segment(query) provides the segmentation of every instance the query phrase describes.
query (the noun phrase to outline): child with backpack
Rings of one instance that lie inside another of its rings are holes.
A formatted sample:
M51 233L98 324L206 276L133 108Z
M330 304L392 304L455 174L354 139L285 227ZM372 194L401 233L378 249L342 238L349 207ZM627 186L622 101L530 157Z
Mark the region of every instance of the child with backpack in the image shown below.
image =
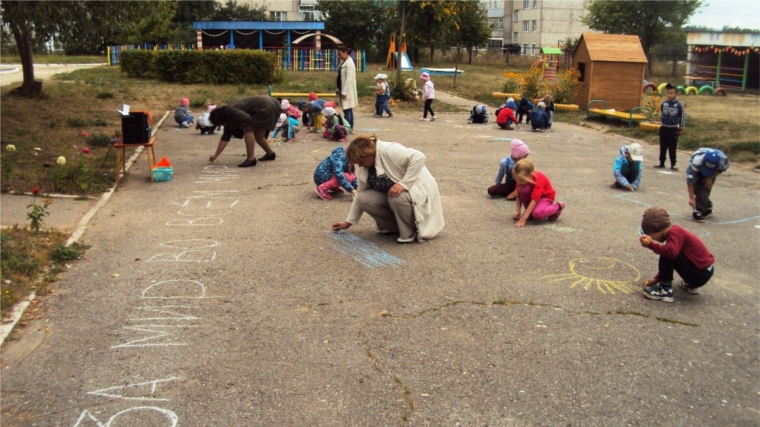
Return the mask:
M190 114L189 107L189 98L181 98L181 103L180 107L175 110L174 118L176 123L184 128L189 128L191 124L194 124L194 117Z

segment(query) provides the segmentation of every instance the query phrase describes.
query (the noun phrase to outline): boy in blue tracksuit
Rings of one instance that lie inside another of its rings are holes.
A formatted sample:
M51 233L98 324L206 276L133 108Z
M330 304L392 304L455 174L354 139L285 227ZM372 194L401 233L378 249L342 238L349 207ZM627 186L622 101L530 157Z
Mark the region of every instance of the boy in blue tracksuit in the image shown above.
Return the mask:
M538 103L536 111L532 112L529 117L528 123L530 123L533 131L543 131L549 128L549 117L545 110L545 104L543 101Z
M669 153L671 164L671 170L677 171L676 160L676 152L678 137L683 131L686 119L683 106L677 99L677 89L669 83L666 86L667 100L662 103L661 108L661 126L659 131L660 147L660 151L659 164L654 167L660 169L665 169L666 152Z
M640 144L636 143L629 144L631 145L621 147L620 154L615 161L613 165L613 174L615 178L615 182L610 186L613 188L625 188L631 191L637 191L641 183L643 168L642 164L643 160L643 150Z
M713 211L713 205L709 197L716 178L721 173L726 171L729 167L729 163L725 154L719 150L706 147L697 150L690 158L689 164L686 170L686 178L689 197L689 204L693 209L693 219L698 222L704 222L704 219L711 215Z

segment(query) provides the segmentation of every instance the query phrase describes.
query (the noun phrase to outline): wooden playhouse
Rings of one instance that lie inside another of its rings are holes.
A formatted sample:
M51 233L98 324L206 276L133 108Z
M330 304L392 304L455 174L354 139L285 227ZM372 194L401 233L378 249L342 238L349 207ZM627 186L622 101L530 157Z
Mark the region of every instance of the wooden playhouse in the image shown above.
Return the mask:
M573 67L580 72L579 83L576 92L575 103L582 108L586 107L591 100L602 100L606 102L607 108L627 112L640 106L642 87L647 64L647 60L638 37L634 35L624 35L589 33L583 33L573 54Z

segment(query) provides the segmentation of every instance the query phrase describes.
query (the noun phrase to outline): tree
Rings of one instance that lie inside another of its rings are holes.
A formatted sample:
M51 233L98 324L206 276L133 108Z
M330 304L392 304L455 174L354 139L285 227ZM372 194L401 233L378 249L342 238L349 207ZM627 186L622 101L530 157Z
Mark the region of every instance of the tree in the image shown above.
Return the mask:
M315 8L324 15L325 32L339 38L348 47L358 50L368 50L374 48L377 43L378 31L386 27L387 15L385 8L377 2L328 0L319 0Z
M583 18L583 22L594 30L612 34L627 34L638 35L648 61L648 74L651 70L651 50L657 43L664 43L682 31L683 26L701 5L701 0L664 0L652 1L634 0L628 1L606 0L595 0L588 7L588 14Z
M48 39L56 34L63 39L71 38L75 28L80 34L97 35L102 39L122 32L138 21L150 11L151 2L68 1L21 1L1 0L3 25L9 27L14 37L21 58L24 80L22 86L12 92L29 96L40 93L42 83L35 83L34 78L33 53L32 47L34 39Z
M240 4L233 0L227 0L224 4L218 7L210 17L212 21L268 21L267 7L263 5L259 6L253 6L249 4Z
M478 1L472 0L458 1L452 2L453 7L445 11L448 17L445 21L444 31L446 36L445 40L449 46L457 47L457 56L454 70L458 69L460 59L459 50L463 47L467 48L469 56L468 63L471 63L473 47L483 46L489 42L491 29L489 24L487 24L486 13L480 6ZM455 88L457 73L455 73L453 82Z

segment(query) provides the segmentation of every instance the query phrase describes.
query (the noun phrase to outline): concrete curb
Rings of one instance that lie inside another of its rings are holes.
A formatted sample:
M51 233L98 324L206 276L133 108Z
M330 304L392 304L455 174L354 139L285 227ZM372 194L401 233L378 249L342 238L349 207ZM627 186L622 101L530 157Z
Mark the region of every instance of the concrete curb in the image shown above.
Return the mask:
M110 189L103 194L97 204L90 209L81 219L75 231L66 242L66 247L78 241L86 230L88 223L101 207L104 206L114 193L117 187L115 183ZM0 325L0 345L2 345L7 337L12 331L21 318L32 301L37 296L33 290L29 297L15 305L12 310L9 318L9 322ZM141 145L129 159L126 164L124 172L128 171L131 166L144 149ZM164 115L153 129L151 137L157 133L166 118L171 113L167 110Z

